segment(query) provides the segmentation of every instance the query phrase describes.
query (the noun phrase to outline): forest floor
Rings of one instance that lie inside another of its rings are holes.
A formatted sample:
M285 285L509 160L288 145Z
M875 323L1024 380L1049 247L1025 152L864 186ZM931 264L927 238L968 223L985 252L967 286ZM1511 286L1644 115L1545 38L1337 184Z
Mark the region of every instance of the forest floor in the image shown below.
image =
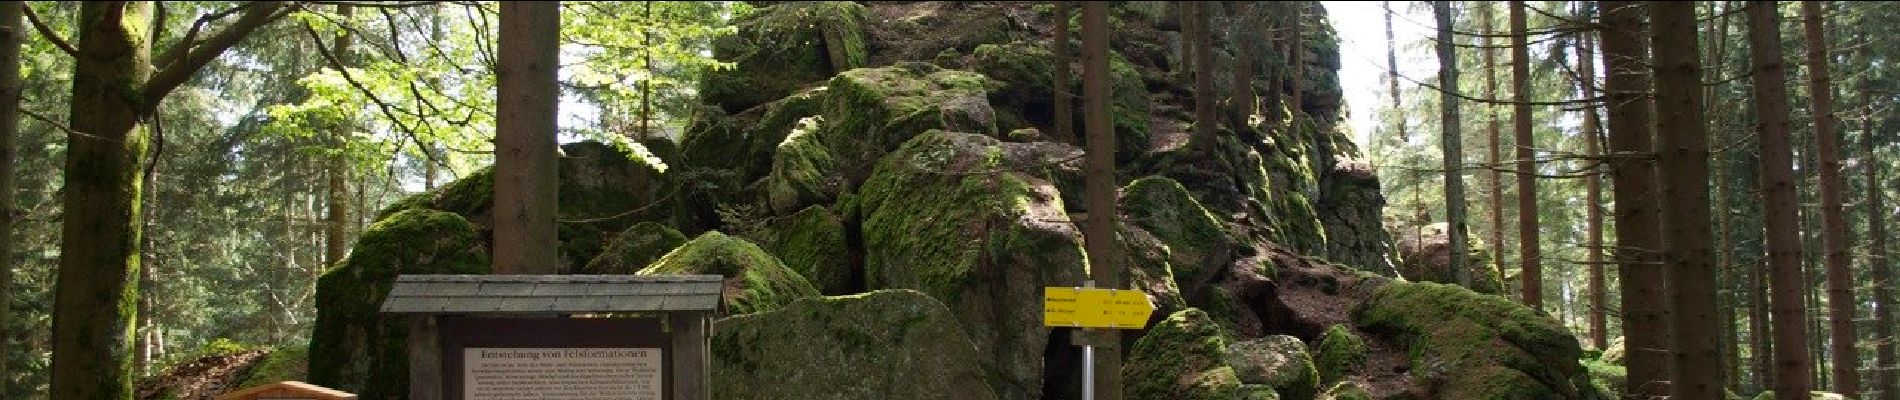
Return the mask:
M159 375L142 381L135 390L135 398L139 400L184 399L208 399L240 388L236 387L249 370L257 365L269 355L270 351L260 349L221 355L204 356L192 361L172 367Z

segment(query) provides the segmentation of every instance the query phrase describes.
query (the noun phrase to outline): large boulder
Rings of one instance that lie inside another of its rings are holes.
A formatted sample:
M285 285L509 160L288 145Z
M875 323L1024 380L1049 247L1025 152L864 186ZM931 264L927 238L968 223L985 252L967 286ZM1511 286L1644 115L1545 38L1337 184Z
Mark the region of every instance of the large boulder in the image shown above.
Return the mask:
M721 37L713 42L713 52L716 59L734 63L735 68L709 71L698 92L706 101L734 113L786 96L806 86L823 80L839 72L866 65L868 55L865 34L866 14L864 5L843 1L785 2L760 8L735 23L739 33Z
M846 234L842 219L824 206L810 206L794 214L782 218L769 229L771 238L765 246L771 253L778 256L787 267L806 278L822 293L828 295L842 295L860 292L863 288L862 271L853 259L852 250L847 242Z
M1322 383L1336 382L1350 375L1368 360L1368 348L1365 342L1349 328L1343 325L1334 325L1326 330L1314 352L1315 363Z
M1130 350L1121 372L1126 396L1133 400L1154 400L1167 399L1190 400L1223 400L1236 398L1241 391L1242 383L1235 368L1226 363L1227 348L1231 340L1226 332L1201 310L1190 308L1173 314L1148 329Z
M824 95L818 140L827 150L849 183L861 182L881 157L918 135L934 129L996 136L995 114L986 97L989 80L981 75L965 71L945 70L931 64L906 62L887 67L857 69L843 72L827 82Z
M1239 380L1245 385L1258 385L1272 389L1283 398L1298 399L1311 398L1319 390L1320 378L1305 344L1297 338L1285 335L1270 335L1264 337L1231 343L1227 346L1225 355L1227 364L1232 366Z
M774 310L799 299L820 296L819 292L803 277L785 266L776 258L749 241L710 231L676 248L637 273L641 275L703 274L720 275L725 278L725 292L722 296L725 315L740 315Z
M312 332L309 354L322 354L309 360L310 383L357 393L365 398L400 398L408 391L407 339L409 323L406 318L379 314L378 309L399 274L486 274L490 269L488 253L475 226L457 214L423 209L398 211L369 226L357 240L348 259L340 266L323 275L317 282L317 315Z
M1409 348L1412 383L1436 398L1476 399L1587 399L1593 393L1590 378L1578 361L1583 355L1578 341L1555 319L1501 297L1478 294L1457 286L1425 282L1393 282L1379 289L1353 313L1354 322L1363 331Z
M979 134L932 131L915 137L897 151L885 157L854 199L864 248L866 283L870 289L898 288L919 290L946 303L969 331L982 354L1000 398L1014 400L1039 398L1043 376L1043 356L1051 331L1042 326L1042 287L1081 285L1085 268L1080 232L1068 218L1054 184L1040 173L1048 160L1037 157L1022 157L1025 144L1007 143Z
M1120 209L1130 222L1150 233L1167 246L1176 282L1186 291L1193 293L1217 278L1223 269L1234 260L1243 245L1227 231L1222 222L1203 208L1190 192L1179 183L1171 179L1156 176L1137 179L1121 189Z
M683 234L672 228L655 222L641 222L617 234L601 253L583 267L582 272L588 274L631 274L646 267L654 261L686 242L687 238Z
M1053 79L1054 56L1048 45L1040 42L1020 41L1004 44L987 44L976 47L969 68L1002 83L1001 87L991 92L989 98L999 109L999 127L1005 130L1032 127L1054 134L1053 97L1048 94L1061 90L1077 95L1071 103L1072 123L1077 136L1086 128L1081 99L1081 69L1072 65L1069 83L1057 83ZM1149 94L1138 71L1118 52L1110 50L1111 94L1111 116L1117 145L1116 152L1119 162L1133 160L1150 149L1149 118ZM1074 144L1082 143L1078 137L1056 137L1058 141ZM1081 54L1078 49L1071 49L1071 54Z
M715 322L712 341L713 389L720 399L740 400L749 399L955 399L988 400L997 398L984 376L980 353L955 316L940 302L920 292L905 290L882 290L858 295L801 299L775 311L726 318Z

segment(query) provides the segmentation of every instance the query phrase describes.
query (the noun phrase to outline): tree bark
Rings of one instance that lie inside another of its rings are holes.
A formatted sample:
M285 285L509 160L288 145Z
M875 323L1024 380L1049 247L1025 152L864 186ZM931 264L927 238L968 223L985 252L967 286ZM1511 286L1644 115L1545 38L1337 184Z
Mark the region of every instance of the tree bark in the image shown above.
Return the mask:
M1585 179L1586 261L1588 270L1589 322L1589 335L1592 347L1604 350L1608 345L1607 320L1605 311L1607 307L1607 292L1602 253L1603 253L1602 201L1600 168L1593 167L1588 169ZM1581 32L1577 44L1579 97L1587 98L1597 94L1596 82L1594 44L1588 31ZM1600 156L1598 141L1600 137L1597 107L1593 104L1583 107L1582 132L1586 157L1594 158Z
M1073 14L1071 1L1055 1L1054 36L1051 48L1054 55L1054 69L1052 73L1054 93L1054 110L1055 138L1068 143L1082 143L1077 138L1073 129L1074 115L1071 69L1069 26L1068 22Z
M1833 88L1829 69L1828 48L1819 1L1801 1L1806 43L1806 57L1817 150L1822 229L1822 247L1826 274L1829 321L1831 364L1833 375L1833 391L1851 398L1858 398L1858 355L1855 351L1853 277L1849 268L1847 228L1842 209L1844 179L1841 175L1840 144L1833 107Z
M1404 110L1400 94L1399 83L1399 77L1396 60L1396 44L1393 23L1393 15L1395 11L1391 10L1390 1L1383 1L1383 6L1386 11L1384 15L1388 66L1388 88L1392 103L1393 114L1398 115L1393 122L1397 130L1399 140L1401 147L1410 141L1407 134L1407 124L1403 116ZM1270 89L1275 91L1279 89L1275 86Z
M147 32L152 3L136 2L89 2L81 4L72 94L69 142L65 170L60 267L55 292L51 399L128 399L132 396L131 337L135 321L142 221L139 201L143 187L139 174L147 169L149 137L137 104L150 78Z
M1215 150L1218 119L1214 105L1217 96L1213 84L1213 69L1210 18L1207 10L1211 3L1207 2L1192 2L1191 11L1193 26L1194 46L1195 118L1193 143L1199 143L1199 148L1202 153L1211 157Z
M1895 353L1892 341L1892 309L1893 304L1891 272L1887 257L1885 220L1887 209L1884 205L1883 193L1884 189L1879 180L1879 167L1882 162L1865 162L1862 171L1868 195L1866 210L1870 243L1866 268L1871 272L1873 283L1874 311L1873 332L1876 355L1870 388L1878 392L1878 399L1892 399L1899 398L1894 375ZM1861 97L1862 150L1866 160L1878 160L1875 151L1875 137L1873 113L1874 101L1870 84L1864 81ZM1862 60L1871 60L1866 39L1863 35L1858 51Z
M1520 0L1511 0L1509 4L1509 16L1512 33L1511 37L1513 58L1512 70L1513 84L1513 120L1518 212L1519 249L1521 288L1522 299L1525 305L1536 310L1542 310L1543 306L1537 206L1537 195L1531 119L1532 115L1529 91L1529 59L1525 3Z
M1645 10L1635 1L1603 1L1601 7L1603 15L1602 58L1605 66L1610 150L1617 157L1611 160L1617 244L1615 255L1620 277L1619 286L1627 351L1625 363L1628 375L1625 398L1644 399L1668 396L1670 327L1666 303L1657 299L1667 299L1668 290L1658 254L1661 249L1656 173L1653 159L1651 103L1649 99L1648 44L1643 38Z
M12 293L13 275L12 255L14 250L15 194L15 173L16 139L19 135L19 125L22 84L20 73L21 51L25 29L23 22L24 1L6 1L0 3L0 43L0 293ZM13 316L10 312L10 295L0 295L0 395L10 393L11 372L8 368L13 354L10 325Z
M333 121L336 125L329 139L332 151L336 152L326 162L328 206L325 228L325 249L323 261L315 268L318 272L337 267L347 255L349 244L347 230L350 220L350 195L346 181L349 170L348 162L344 154L350 123L346 120ZM333 51L339 63L347 69L352 61L349 50L353 40L348 29L339 34ZM337 5L336 12L345 19L353 13L353 7L347 4Z
M1717 315L1715 273L1713 262L1711 213L1709 209L1708 170L1709 154L1707 122L1702 105L1701 68L1694 3L1657 1L1650 3L1656 84L1658 182L1667 182L1661 186L1664 211L1660 217L1665 262L1673 295L1675 327L1675 359L1672 378L1672 399L1714 399L1723 397L1722 371L1719 352L1720 322Z
M558 2L501 2L498 51L501 55L497 68L498 101L495 188L494 272L498 274L555 274L559 269L556 223L558 216L558 177L556 140L558 91L557 82L560 14Z
M1501 133L1497 109L1496 105L1481 105L1485 111L1487 139L1487 165L1493 166L1486 171L1488 195L1488 218L1491 246L1493 250L1492 265L1497 280L1501 286L1507 286L1504 251L1505 235L1503 216L1503 203L1502 174L1497 167L1501 165ZM1496 53L1491 34L1495 33L1493 25L1495 3L1485 2L1478 5L1481 30L1488 35L1480 37L1482 60L1486 77L1485 86L1485 98L1498 99L1498 82L1496 70ZM1501 287L1501 291L1509 293Z
M1472 287L1473 279L1466 257L1468 249L1465 221L1466 216L1463 177L1463 159L1460 141L1459 100L1455 92L1458 86L1456 55L1453 50L1450 2L1446 1L1433 1L1433 7L1438 26L1437 41L1437 54L1441 67L1440 73L1442 125L1441 133L1445 181L1444 195L1447 209L1449 253L1448 269L1452 272L1453 280L1461 286Z
M1289 52L1288 63L1288 123L1294 129L1299 129L1301 118L1304 113L1303 109L1302 90L1304 83L1304 74L1305 56L1304 35L1305 11L1306 1L1293 1L1288 4L1293 10L1287 26L1290 37L1288 41Z
M1117 207L1115 171L1115 138L1109 111L1110 94L1108 83L1110 77L1108 54L1109 33L1107 24L1108 8L1104 2L1085 2L1082 6L1083 101L1086 135L1085 195L1091 207L1085 226L1085 249L1092 264L1090 272L1099 287L1126 288L1119 245L1116 239ZM1103 400L1120 400L1122 396L1122 350L1119 330L1110 330L1099 336L1110 340L1097 340L1094 352L1097 356L1095 393Z
M1806 284L1800 262L1800 235L1793 181L1791 141L1789 135L1786 70L1781 51L1780 18L1774 1L1749 1L1747 8L1754 85L1753 100L1758 120L1762 172L1760 185L1766 217L1766 235L1771 286L1771 302L1775 349L1774 389L1779 400L1799 400L1807 398L1811 389L1810 360L1804 348L1808 341L1806 329L1807 310L1802 306Z
M1251 15L1251 2L1245 1L1232 2L1234 9L1233 23L1230 27L1230 38L1236 50L1231 105L1233 109L1230 125L1235 133L1249 128L1249 120L1257 108L1253 86L1254 55L1251 50L1255 42L1254 25Z

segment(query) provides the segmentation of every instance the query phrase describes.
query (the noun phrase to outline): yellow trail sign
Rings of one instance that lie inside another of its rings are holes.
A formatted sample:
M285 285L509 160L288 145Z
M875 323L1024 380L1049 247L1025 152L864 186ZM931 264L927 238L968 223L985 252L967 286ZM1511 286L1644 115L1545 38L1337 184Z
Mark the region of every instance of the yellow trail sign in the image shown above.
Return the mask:
M1046 327L1061 327L1139 329L1144 328L1154 308L1144 293L1138 290L1116 290L1097 288L1045 287L1044 310L1044 321Z

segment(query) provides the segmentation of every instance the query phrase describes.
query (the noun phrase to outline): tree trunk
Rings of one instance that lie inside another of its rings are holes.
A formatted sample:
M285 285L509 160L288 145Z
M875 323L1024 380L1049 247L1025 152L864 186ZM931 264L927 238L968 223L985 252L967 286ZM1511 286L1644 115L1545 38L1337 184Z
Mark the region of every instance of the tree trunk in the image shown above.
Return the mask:
M424 173L424 189L432 191L438 186L439 165L443 161L435 159L432 155L436 154L433 143L421 143L418 150L423 153ZM430 40L434 42L441 42L444 38L442 26L441 4L429 6ZM438 78L430 77L432 87L441 87Z
M1052 72L1054 93L1054 111L1055 136L1058 140L1068 143L1082 144L1075 134L1073 127L1074 118L1073 113L1074 108L1073 101L1071 69L1069 26L1068 22L1073 14L1071 1L1055 1L1054 36L1051 48L1054 55L1054 68Z
M1780 20L1774 1L1749 1L1747 10L1754 84L1753 99L1758 121L1762 172L1760 185L1766 217L1766 234L1772 296L1771 302L1775 349L1774 389L1779 400L1806 400L1811 389L1810 360L1804 348L1808 341L1806 329L1807 310L1802 306L1806 284L1800 262L1800 232L1791 166L1793 162L1789 132L1786 73L1781 50Z
M1194 49L1195 117L1193 143L1199 143L1202 154L1211 156L1215 150L1218 119L1214 105L1217 96L1213 84L1213 65L1209 6L1211 2L1191 2L1191 18L1193 22Z
M1304 83L1305 48L1304 43L1304 30L1306 1L1294 1L1287 4L1293 9L1287 27L1290 37L1288 41L1288 97L1287 101L1289 126L1293 129L1301 129L1299 123L1304 113L1303 109L1302 90Z
M560 19L558 2L510 2L502 2L498 51L501 55L497 70L498 98L494 220L494 272L498 274L553 274L559 271L558 245L556 227L558 215L558 179L556 138L558 89L556 85Z
M1648 43L1643 39L1644 11L1637 2L1626 1L1603 1L1601 7L1603 16L1602 57L1605 66L1610 152L1617 156L1611 162L1615 211L1616 261L1619 265L1619 287L1627 352L1625 363L1628 375L1627 393L1624 398L1644 399L1659 398L1668 395L1670 327L1665 303L1656 300L1667 298L1668 290L1657 253L1661 250L1656 174L1652 141L1651 108L1648 93L1650 82L1647 65Z
M50 396L56 399L129 399L132 395L131 342L136 306L142 221L139 201L143 188L139 175L147 169L149 134L138 111L150 75L147 30L152 4L144 2L89 2L81 4L69 126L76 134L70 134L65 172L60 266L54 304L53 350Z
M334 131L329 139L332 150L337 153L328 159L326 165L328 203L328 212L325 230L325 251L323 259L315 269L321 271L337 267L347 255L349 244L347 229L350 221L349 192L346 181L349 170L348 161L344 155L345 141L349 135L350 123L346 120L335 121ZM353 62L350 53L352 38L349 30L345 30L337 36L333 52L339 63L346 68ZM347 4L337 5L336 12L346 19L353 13L353 7Z
M1458 86L1456 55L1453 50L1450 2L1446 1L1433 1L1433 7L1437 25L1437 54L1441 67L1439 78L1441 88L1442 128L1441 133L1445 181L1444 195L1447 209L1449 252L1448 267L1456 284L1472 288L1473 278L1466 257L1468 248L1465 221L1466 216L1463 181L1463 159L1460 141L1459 100L1455 93Z
M1673 294L1675 329L1672 399L1721 399L1723 388L1719 350L1720 322L1717 316L1715 271L1713 267L1712 228L1708 189L1708 131L1701 100L1702 90L1696 19L1693 2L1650 2L1656 85L1658 182L1663 182L1661 223L1665 264Z
M1512 70L1514 103L1513 112L1514 145L1516 158L1515 175L1517 186L1520 274L1522 299L1525 305L1537 310L1542 310L1542 287L1539 242L1536 182L1531 120L1532 116L1529 91L1529 59L1525 4L1520 0L1509 1L1509 16L1512 33L1511 37L1513 57Z
M1180 56L1181 64L1176 77L1182 86L1194 86L1194 66L1197 59L1195 53L1199 50L1195 44L1197 28L1195 26L1197 20L1194 16L1194 9L1200 5L1198 1L1175 1L1173 3L1180 20L1181 37Z
M1388 89L1391 97L1393 113L1397 116L1393 122L1397 130L1399 141L1401 146L1405 145L1409 140L1407 133L1407 122L1403 116L1404 109L1402 103L1399 86L1399 77L1396 60L1396 44L1393 23L1393 15L1395 11L1391 10L1391 1L1382 1L1383 7L1386 11L1384 15L1388 66Z
M1233 112L1230 125L1235 132L1246 130L1249 126L1249 121L1256 108L1255 95L1253 87L1254 55L1251 50L1254 43L1254 20L1251 16L1251 2L1245 1L1232 2L1234 15L1230 29L1230 40L1236 49L1231 106Z
M641 101L639 135L636 139L643 141L651 138L650 124L652 119L651 108L652 79L655 75L651 50L655 33L651 28L645 28L642 33L643 44L642 51L643 66L647 76L641 83ZM642 2L644 18L642 22L649 27L653 25L654 17L652 7L654 2Z
M1504 251L1505 235L1503 216L1503 197L1501 165L1501 132L1496 105L1484 104L1487 138L1487 165L1491 166L1485 173L1487 179L1490 246L1493 250L1492 267L1500 286L1507 286ZM1498 82L1496 70L1496 54L1491 35L1495 33L1493 25L1495 3L1486 2L1478 5L1481 30L1488 35L1480 37L1482 62L1485 67L1485 98L1498 99ZM1501 287L1502 292L1509 293Z
M1880 394L1867 399L1898 399L1893 371L1895 363L1895 353L1892 341L1892 309L1893 304L1890 266L1887 258L1885 221L1888 210L1884 205L1883 193L1884 187L1880 183L1878 169L1882 162L1865 162L1862 171L1868 195L1866 210L1870 243L1866 268L1871 272L1873 283L1874 311L1873 332L1876 355L1870 387ZM1873 109L1875 100L1869 83L1864 82L1861 94L1862 111L1861 120L1863 134L1862 150L1867 160L1878 160L1875 151L1875 138ZM1863 35L1858 51L1862 60L1871 60L1866 39Z
M1827 298L1829 306L1831 364L1833 375L1833 391L1851 398L1858 398L1858 355L1855 350L1853 280L1849 266L1847 228L1842 209L1844 183L1841 174L1840 150L1841 146L1833 112L1833 89L1829 71L1828 44L1823 28L1820 2L1810 0L1801 2L1806 42L1806 56L1817 149L1822 227L1822 246L1827 283Z
M25 3L21 1L0 1L0 23L5 27L0 30L0 293L12 293L13 269L15 204L15 172L16 140L19 135L19 125L22 84L20 73L21 58L20 54L25 28L22 22ZM9 328L12 321L10 295L0 296L0 395L10 393L11 372L8 368L13 355L12 332Z
M1605 311L1607 306L1607 291L1603 268L1602 204L1600 167L1588 168L1585 180L1586 262L1588 270L1589 322L1589 334L1591 345L1598 349L1605 349L1608 345L1607 320ZM1588 98L1597 94L1594 50L1590 32L1581 32L1577 45L1579 87L1580 97ZM1592 103L1583 108L1584 117L1581 132L1585 146L1585 157L1600 157L1599 141L1598 110Z
M1117 219L1114 133L1109 112L1110 91L1108 84L1110 74L1108 54L1109 33L1107 24L1108 8L1104 2L1085 2L1082 6L1083 101L1086 135L1085 195L1091 208L1085 223L1085 249L1092 263L1091 278L1101 287L1126 288L1119 245L1115 239ZM1122 398L1122 380L1121 372L1122 350L1119 330L1110 330L1099 336L1094 350L1098 358L1095 370L1097 399L1118 400Z

